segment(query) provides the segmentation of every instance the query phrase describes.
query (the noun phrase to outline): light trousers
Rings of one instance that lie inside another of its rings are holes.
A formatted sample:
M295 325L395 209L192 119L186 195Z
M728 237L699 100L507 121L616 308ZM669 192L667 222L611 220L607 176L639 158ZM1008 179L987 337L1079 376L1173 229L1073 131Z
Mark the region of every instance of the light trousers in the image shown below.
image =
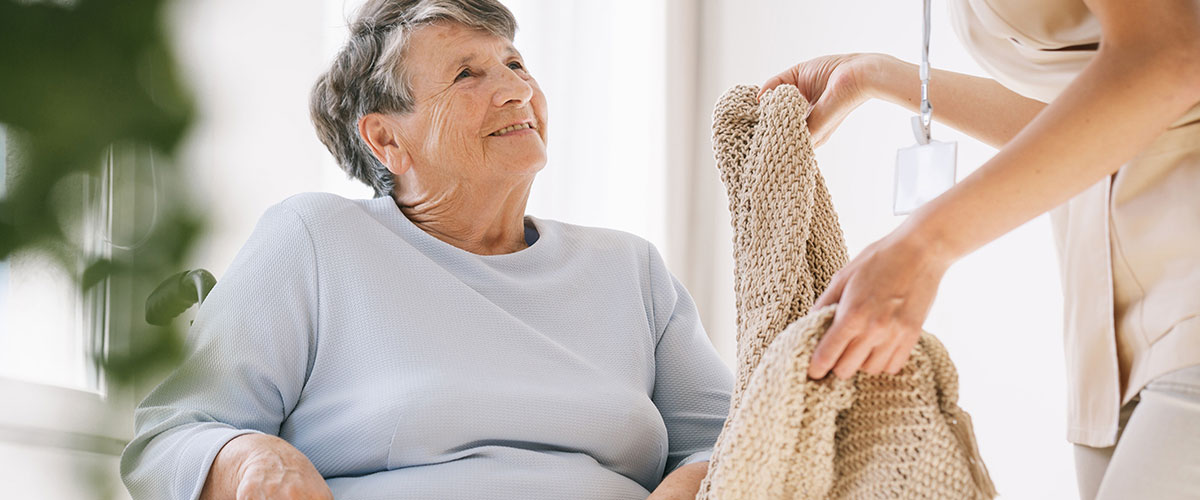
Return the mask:
M1080 498L1084 500L1145 499L1163 500L1184 499L1200 499L1200 364L1162 375L1146 385L1143 390L1121 409L1117 441L1114 446L1103 448L1075 445L1075 459Z

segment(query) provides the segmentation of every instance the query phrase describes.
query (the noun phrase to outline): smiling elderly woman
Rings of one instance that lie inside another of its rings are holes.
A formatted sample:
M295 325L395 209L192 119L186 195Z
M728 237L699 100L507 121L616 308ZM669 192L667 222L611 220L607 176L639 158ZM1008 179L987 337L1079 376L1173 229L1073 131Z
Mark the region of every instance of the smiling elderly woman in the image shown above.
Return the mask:
M546 164L546 99L511 42L517 25L507 9L492 0L371 0L360 11L347 45L313 90L312 111L319 135L346 171L374 188L375 200L348 200L328 194L299 194L271 208L195 317L184 362L137 409L137 434L122 456L123 478L136 499L409 499L603 499L692 498L728 410L732 377L706 338L692 300L650 243L625 233L523 216L534 175Z

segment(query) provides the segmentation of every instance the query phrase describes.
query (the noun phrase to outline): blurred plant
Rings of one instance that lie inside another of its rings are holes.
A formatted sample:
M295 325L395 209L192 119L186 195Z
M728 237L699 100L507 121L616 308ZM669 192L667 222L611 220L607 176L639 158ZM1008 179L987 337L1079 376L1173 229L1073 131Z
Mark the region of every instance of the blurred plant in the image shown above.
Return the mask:
M108 292L108 340L91 355L103 367L109 388L125 394L133 393L133 384L177 363L182 355L182 335L175 324L149 325L143 318L143 301L161 280L180 271L201 230L204 219L185 206L187 192L174 174L173 156L194 114L191 97L178 77L175 59L163 26L167 0L0 0L0 119L10 143L20 154L19 160L9 165L7 189L0 201L0 260L26 251L47 255L75 279L82 293L102 285ZM114 244L111 251L98 254L74 236L73 221L88 195L65 187L77 185L80 177L113 180L113 171L104 172L104 160L118 158L114 151L148 152L152 170L154 203L143 203L137 189L121 191L112 185L111 225L114 231L147 233L127 247ZM93 469L80 472L100 487L116 479ZM96 494L107 496L111 488L99 487Z
M173 326L152 326L141 320L141 302L158 281L184 268L184 259L202 228L202 218L187 209L181 196L170 196L165 193L182 192L170 171L175 166L171 159L194 113L191 98L178 78L174 57L162 25L166 0L84 0L50 2L0 0L0 119L22 156L17 165L11 165L7 191L0 203L0 260L19 252L46 253L74 277L82 291L104 284L118 284L129 293L114 294L109 298L110 352L93 352L111 382L120 387L144 374L176 363L181 353L181 336ZM103 159L113 144L152 151L156 158L158 199L152 206L134 205L135 210L117 210L116 205L133 203L130 199L114 200L113 226L129 227L146 218L156 219L152 233L132 247L113 251L111 257L90 256L79 242L70 237L70 208L81 206L84 200L64 200L59 185L81 175L101 178Z

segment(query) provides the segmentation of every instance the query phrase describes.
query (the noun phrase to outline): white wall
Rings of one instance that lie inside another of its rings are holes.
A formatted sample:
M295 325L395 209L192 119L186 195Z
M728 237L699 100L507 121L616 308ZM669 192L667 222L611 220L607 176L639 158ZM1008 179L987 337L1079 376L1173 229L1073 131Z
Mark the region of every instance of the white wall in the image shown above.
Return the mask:
M347 180L316 137L308 115L308 92L318 76L327 66L336 48L329 38L346 36L341 16L323 0L274 1L262 0L186 0L178 2L171 17L183 70L197 100L198 117L183 146L181 160L195 190L196 201L208 214L210 229L194 260L196 266L209 268L219 278L266 208L293 194L309 191L329 191L355 198L372 197L369 187Z

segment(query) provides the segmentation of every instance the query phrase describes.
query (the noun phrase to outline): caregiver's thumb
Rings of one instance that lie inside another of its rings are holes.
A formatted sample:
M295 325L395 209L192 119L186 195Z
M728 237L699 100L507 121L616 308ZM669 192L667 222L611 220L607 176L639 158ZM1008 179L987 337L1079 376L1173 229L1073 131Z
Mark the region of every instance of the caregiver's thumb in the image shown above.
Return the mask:
M763 84L759 97L767 91L784 84L795 85L812 105L807 122L815 146L822 145L850 112L868 99L867 77L870 67L864 54L848 54L824 56L798 64L773 77Z

